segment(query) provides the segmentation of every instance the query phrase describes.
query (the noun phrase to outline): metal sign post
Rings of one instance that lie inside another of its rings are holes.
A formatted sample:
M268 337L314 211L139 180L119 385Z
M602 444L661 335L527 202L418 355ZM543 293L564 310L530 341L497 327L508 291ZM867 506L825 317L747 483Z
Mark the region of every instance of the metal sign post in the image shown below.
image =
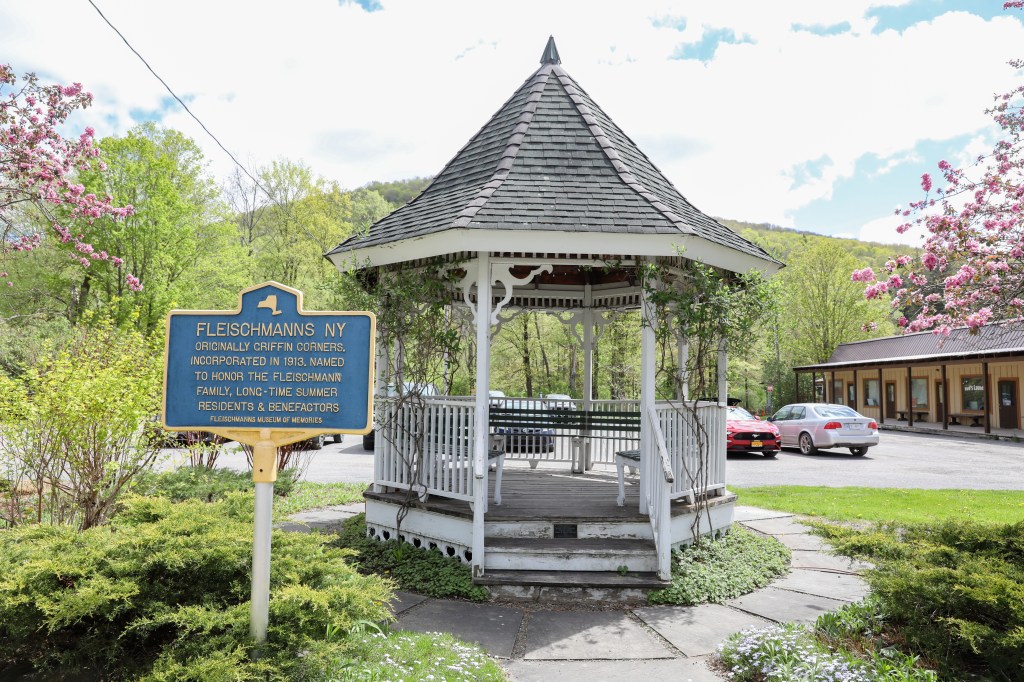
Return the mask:
M250 630L257 644L266 641L268 627L273 488L277 476L277 448L325 433L367 434L372 427L375 319L369 312L304 312L301 292L271 281L242 290L237 311L170 311L167 322L163 422L167 430L205 430L252 446L255 508Z

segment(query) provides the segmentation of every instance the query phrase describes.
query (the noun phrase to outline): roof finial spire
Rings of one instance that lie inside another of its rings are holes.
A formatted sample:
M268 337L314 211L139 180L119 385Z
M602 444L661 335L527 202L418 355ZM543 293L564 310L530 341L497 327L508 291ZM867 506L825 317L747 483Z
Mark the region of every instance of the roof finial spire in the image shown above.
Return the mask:
M540 61L541 64L560 64L561 62L553 36L550 35Z

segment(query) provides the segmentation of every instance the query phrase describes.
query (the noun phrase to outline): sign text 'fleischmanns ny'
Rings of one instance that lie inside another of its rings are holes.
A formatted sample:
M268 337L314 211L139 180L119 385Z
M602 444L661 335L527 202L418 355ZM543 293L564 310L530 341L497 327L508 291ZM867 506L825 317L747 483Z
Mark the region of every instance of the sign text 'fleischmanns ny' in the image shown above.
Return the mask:
M168 316L164 402L164 423L170 429L294 429L356 433L369 432L372 420L373 348L376 318L368 312L303 312L301 292L270 281L243 291L238 311L172 311Z

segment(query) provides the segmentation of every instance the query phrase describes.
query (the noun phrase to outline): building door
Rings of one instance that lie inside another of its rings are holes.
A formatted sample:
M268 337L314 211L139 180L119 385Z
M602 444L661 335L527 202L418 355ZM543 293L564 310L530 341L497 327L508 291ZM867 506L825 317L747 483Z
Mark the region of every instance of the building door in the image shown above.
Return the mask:
M998 381L997 386L997 392L999 407L999 428L1017 429L1019 424L1018 418L1017 401L1017 380L1003 379Z
M896 384L893 382L885 382L885 415L886 419L896 419Z
M853 383L847 383L847 404L850 408L855 410L857 409L856 400L856 385Z
M936 417L938 422L942 423L945 419L946 409L943 399L943 383L940 381L935 381L935 392L936 398L935 403L937 407Z

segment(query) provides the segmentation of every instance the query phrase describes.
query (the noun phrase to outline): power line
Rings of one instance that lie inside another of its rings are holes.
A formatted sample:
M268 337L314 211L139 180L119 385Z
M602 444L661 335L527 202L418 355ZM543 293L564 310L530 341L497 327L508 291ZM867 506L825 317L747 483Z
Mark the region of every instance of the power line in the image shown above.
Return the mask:
M107 18L93 0L87 0L103 20L121 39L124 43L144 65L147 69L163 86L167 91L202 129L224 152L241 171L273 202L281 206L303 231L317 243L316 237L291 214L290 208L278 201L220 141L190 109L187 105L156 72L146 60L131 44L112 22ZM320 244L321 248L327 248L327 245Z
M146 60L131 44L125 37L109 20L92 0L87 0L109 27L118 35L128 48L132 51L151 73L164 87L168 92L199 125L203 130L260 189L271 198L266 189L262 187L258 181L236 158L189 108L186 104L155 71Z

